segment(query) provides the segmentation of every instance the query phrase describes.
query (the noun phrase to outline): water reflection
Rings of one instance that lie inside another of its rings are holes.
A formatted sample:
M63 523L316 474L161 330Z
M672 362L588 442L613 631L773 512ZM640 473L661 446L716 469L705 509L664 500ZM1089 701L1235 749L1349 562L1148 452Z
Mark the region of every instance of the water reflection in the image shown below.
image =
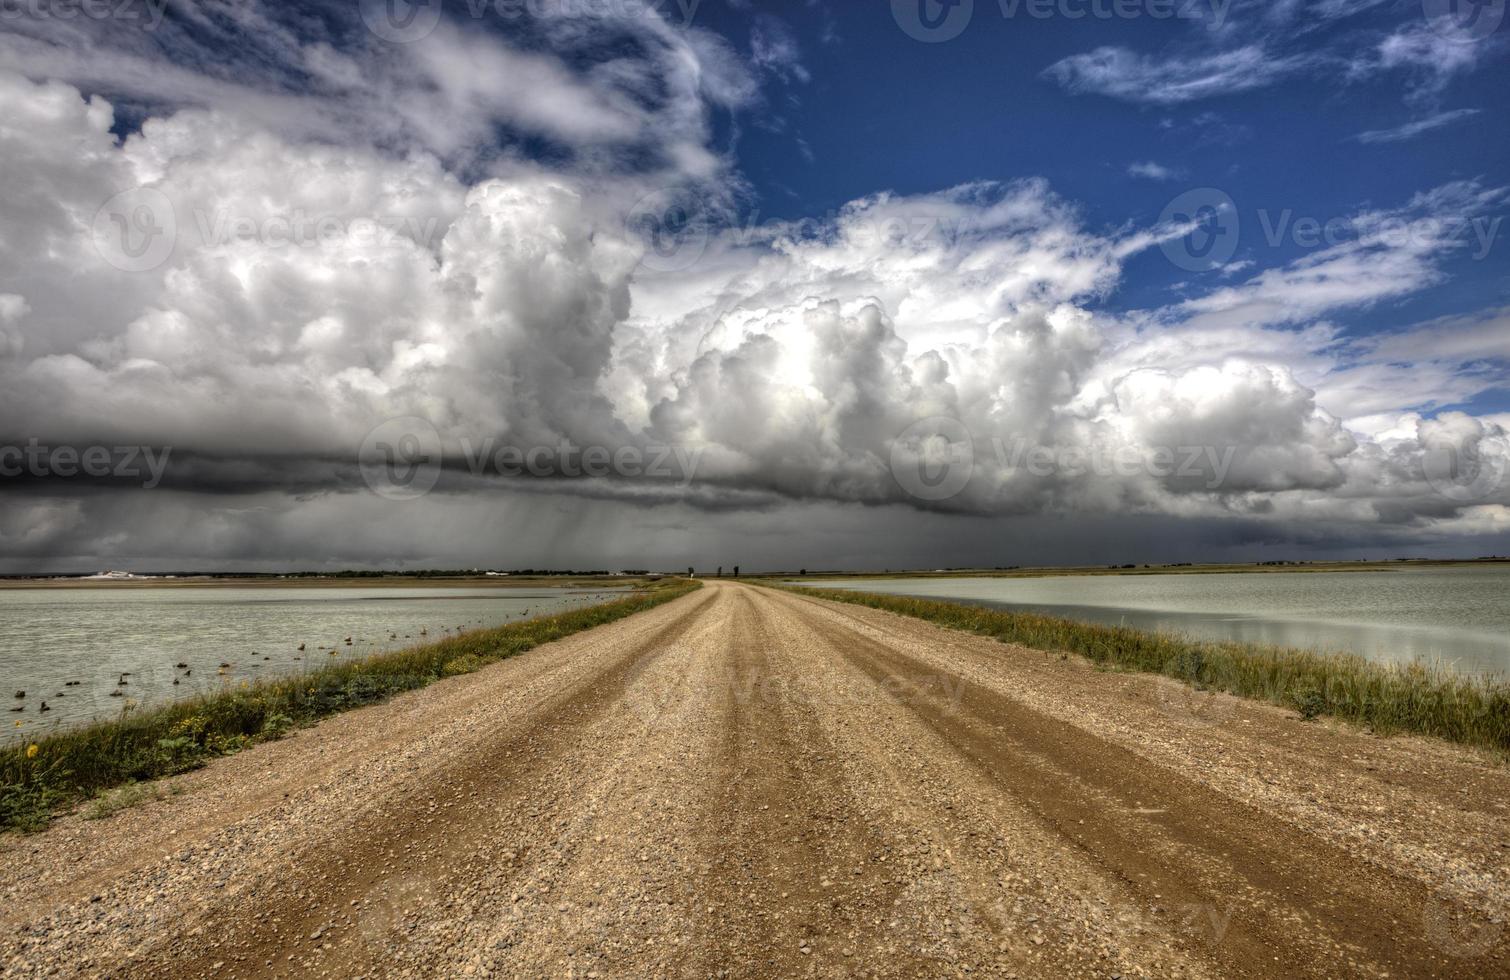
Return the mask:
M227 587L0 589L0 676L7 713L0 742L27 738L94 719L117 717L128 702L145 705L212 692L263 677L285 675L483 628L537 617L618 597L623 589L580 590L563 588Z
M1355 652L1375 660L1405 662L1417 659L1450 664L1471 672L1510 672L1510 566L1496 565L1358 572L1299 572L1118 576L1058 576L1031 578L962 578L807 581L803 584L961 601L998 608L1032 611L1091 622L1181 633L1204 638L1290 646L1330 652Z

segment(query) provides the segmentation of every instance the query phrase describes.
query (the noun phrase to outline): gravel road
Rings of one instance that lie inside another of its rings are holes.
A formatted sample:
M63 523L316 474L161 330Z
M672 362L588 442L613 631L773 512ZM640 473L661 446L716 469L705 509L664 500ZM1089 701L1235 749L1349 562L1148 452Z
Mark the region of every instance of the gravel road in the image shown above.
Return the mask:
M1415 738L1381 739L1272 708L949 631L901 616L716 580L669 604L266 744L171 781L179 792L96 821L65 817L43 834L0 839L0 962L6 976L233 977L577 977L1004 976L1009 977L1510 976L1510 769L1480 753Z

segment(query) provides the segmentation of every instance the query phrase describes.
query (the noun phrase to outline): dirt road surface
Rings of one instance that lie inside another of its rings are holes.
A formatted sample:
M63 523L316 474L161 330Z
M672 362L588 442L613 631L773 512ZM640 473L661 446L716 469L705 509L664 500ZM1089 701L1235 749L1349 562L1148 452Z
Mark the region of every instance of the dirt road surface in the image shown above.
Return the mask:
M173 781L180 793L97 820L66 817L43 834L0 840L0 966L6 976L233 977L833 977L1510 976L1507 871L1510 849L1510 776L1502 762L1425 739L1382 739L1142 675L1101 672L1079 659L1003 645L877 611L728 582L715 582L669 604L230 757Z

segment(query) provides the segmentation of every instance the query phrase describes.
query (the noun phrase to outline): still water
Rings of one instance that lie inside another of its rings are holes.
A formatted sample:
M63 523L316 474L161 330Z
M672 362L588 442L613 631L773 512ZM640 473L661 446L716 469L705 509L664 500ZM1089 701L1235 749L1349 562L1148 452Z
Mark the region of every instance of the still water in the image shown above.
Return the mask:
M805 581L801 584L970 602L1006 609L1035 611L1070 619L1180 633L1196 637L1355 653L1380 661L1448 663L1463 672L1510 673L1510 565L1486 565L1380 571L1074 576L1019 578L953 578Z
M121 588L0 589L0 702L9 710L0 717L0 745L95 719L117 717L127 702L145 705L209 692L259 678L288 674L454 635L461 630L489 627L613 599L624 591L545 588L258 587L254 588L137 587Z

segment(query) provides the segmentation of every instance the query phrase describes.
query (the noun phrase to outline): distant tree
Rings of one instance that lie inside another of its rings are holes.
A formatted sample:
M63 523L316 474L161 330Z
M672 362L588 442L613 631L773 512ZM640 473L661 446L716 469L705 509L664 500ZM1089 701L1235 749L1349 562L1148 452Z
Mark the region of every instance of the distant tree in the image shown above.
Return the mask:
M804 576L807 574L807 570L804 568L802 568L799 573L800 575Z
M737 578L740 574L738 564L733 569L733 576Z
M722 577L723 566L718 566L716 572L716 577Z

